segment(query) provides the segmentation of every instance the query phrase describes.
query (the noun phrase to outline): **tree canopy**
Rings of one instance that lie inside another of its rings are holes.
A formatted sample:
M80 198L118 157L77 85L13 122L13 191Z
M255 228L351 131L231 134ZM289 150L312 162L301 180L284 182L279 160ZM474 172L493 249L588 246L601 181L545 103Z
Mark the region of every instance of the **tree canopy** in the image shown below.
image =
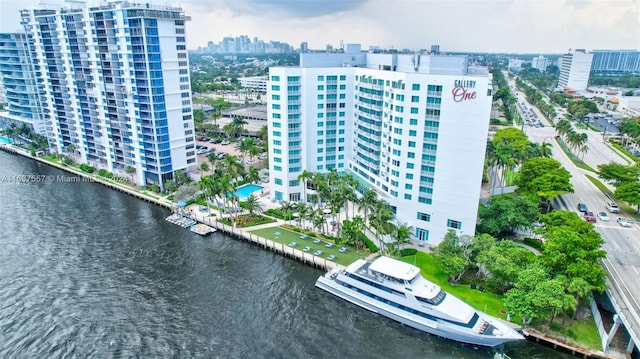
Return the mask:
M573 186L570 182L571 174L565 169L561 165L556 159L536 157L526 160L520 171L520 175L517 182L518 188L516 192L526 196L536 196L544 200L547 205L547 211L550 207L550 202L556 197L562 194L574 192Z
M537 204L526 197L518 197L511 194L494 195L486 204L481 204L479 208L479 216L480 222L478 226L478 230L483 233L488 233L495 236L501 233L510 233L517 229L532 229L539 212Z
M632 182L637 182L640 175L640 168L636 166L627 166L613 162L608 163L610 164L604 164L598 165L598 173L599 177L610 183L614 184L616 187L623 183Z

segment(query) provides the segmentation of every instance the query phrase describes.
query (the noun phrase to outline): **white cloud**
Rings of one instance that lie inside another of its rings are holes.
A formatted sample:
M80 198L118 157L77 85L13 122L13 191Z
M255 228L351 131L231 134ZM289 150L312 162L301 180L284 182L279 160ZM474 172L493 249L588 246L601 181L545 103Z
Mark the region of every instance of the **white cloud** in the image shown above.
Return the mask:
M640 49L640 6L638 0L499 0L485 1L463 0L203 0L151 0L153 5L179 4L193 20L188 25L189 48L205 45L209 40L219 42L224 36L238 36L244 34L266 40L284 41L298 47L301 41L308 41L311 48L320 49L329 43L337 46L342 39L346 43L361 42L364 46L375 45L386 47L420 49L438 43L443 51L520 52L527 53L561 53L570 48L603 49ZM0 0L0 31L14 31L19 25L18 10L22 7L37 3L37 0Z

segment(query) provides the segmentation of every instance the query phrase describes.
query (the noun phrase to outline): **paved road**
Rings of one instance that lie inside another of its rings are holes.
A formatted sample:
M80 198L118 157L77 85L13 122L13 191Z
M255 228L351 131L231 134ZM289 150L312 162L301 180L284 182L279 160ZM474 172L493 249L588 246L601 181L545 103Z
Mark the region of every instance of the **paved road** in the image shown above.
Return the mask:
M635 344L640 347L640 286L637 285L640 274L640 227L636 224L629 228L623 228L616 222L617 214L611 214L611 219L607 222L600 221L595 224L596 231L600 233L605 242L602 248L608 252L603 264L610 276L609 283L610 294L620 307L624 322L633 328ZM543 128L529 127L527 133L531 141L540 143L544 142L552 143L553 157L559 161L572 175L571 181L574 187L574 193L561 196L567 210L576 210L578 202L585 203L592 212L606 211L605 205L608 199L586 178L585 174L597 177L594 173L575 167L559 146L553 139L555 132L554 128L548 126ZM600 133L589 130L589 141L588 145L590 149L584 157L584 162L596 170L598 164L608 163L612 161L625 164L630 163L616 153L603 141ZM525 100L521 94L520 101Z

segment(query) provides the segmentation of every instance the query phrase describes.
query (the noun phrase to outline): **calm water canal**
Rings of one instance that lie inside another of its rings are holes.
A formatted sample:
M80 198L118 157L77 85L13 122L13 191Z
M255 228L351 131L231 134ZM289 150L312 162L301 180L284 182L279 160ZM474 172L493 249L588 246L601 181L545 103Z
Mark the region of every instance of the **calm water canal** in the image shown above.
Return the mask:
M48 180L41 183L23 183L16 175L60 176L66 173L24 158L0 152L0 202L2 217L0 221L0 358L109 357L202 358L491 358L492 350L464 345L431 336L353 306L314 288L314 281L323 272L220 234L203 238L164 221L168 211L92 183L64 183ZM531 342L507 344L503 349L513 358L570 358Z

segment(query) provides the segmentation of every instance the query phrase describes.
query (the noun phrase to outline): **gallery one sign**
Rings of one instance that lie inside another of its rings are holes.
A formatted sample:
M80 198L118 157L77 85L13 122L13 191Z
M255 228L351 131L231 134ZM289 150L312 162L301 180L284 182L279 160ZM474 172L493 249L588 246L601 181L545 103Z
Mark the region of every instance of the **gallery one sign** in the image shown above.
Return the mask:
M454 80L454 87L452 90L452 97L455 102L461 102L467 100L472 100L476 98L476 91L470 89L475 89L476 81L472 80Z

